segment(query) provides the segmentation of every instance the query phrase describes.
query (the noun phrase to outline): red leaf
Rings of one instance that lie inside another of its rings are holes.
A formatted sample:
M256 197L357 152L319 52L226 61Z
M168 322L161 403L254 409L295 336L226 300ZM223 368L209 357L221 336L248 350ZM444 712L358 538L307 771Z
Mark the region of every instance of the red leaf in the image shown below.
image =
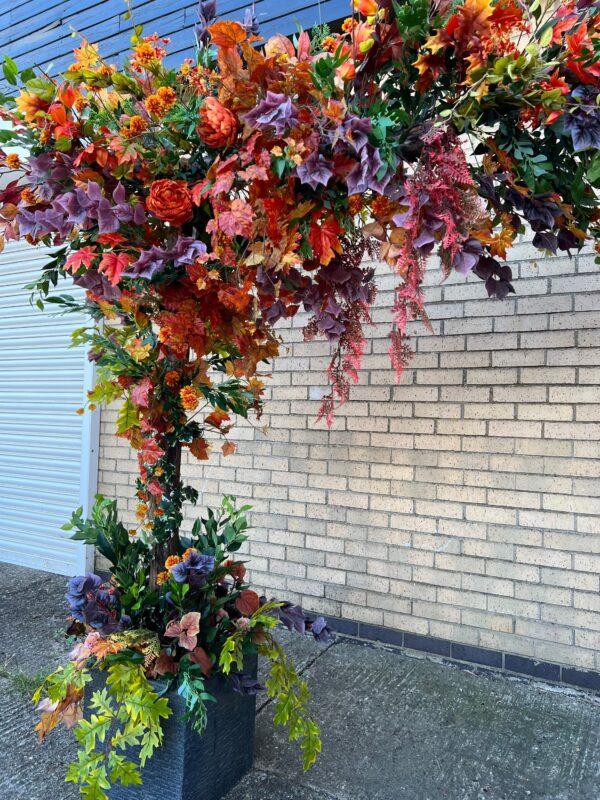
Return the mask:
M113 286L117 286L122 274L127 268L133 259L133 257L125 253L118 254L110 252L104 254L99 266L99 271L105 273Z
M341 226L332 214L320 223L318 215L314 215L309 232L308 239L311 247L315 256L323 266L330 263L335 254L342 252L342 246L338 236L343 232Z
M201 667L203 673L207 678L213 665L213 661L202 647L198 645L190 654L190 660L197 664Z
M260 602L258 594L252 590L248 589L241 592L240 596L236 599L235 604L238 611L242 614L247 617L251 616L260 606Z

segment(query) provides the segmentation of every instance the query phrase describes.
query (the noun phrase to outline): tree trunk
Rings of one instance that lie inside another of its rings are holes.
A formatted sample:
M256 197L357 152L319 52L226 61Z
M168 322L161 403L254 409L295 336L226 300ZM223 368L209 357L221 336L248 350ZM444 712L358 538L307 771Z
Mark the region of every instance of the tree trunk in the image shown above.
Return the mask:
M152 558L150 566L149 581L149 587L152 591L157 588L157 576L162 569L167 556L177 554L180 546L179 532L177 529L165 543L155 543L152 552ZM171 495L174 488L179 486L181 482L181 467L182 445L178 443L167 449L167 461L173 468L170 487L167 491L167 496Z

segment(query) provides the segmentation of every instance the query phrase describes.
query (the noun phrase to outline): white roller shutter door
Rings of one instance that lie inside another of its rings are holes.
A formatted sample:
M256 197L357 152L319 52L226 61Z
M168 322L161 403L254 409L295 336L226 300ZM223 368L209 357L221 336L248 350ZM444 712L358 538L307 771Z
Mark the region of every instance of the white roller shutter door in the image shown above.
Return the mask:
M76 574L91 566L89 548L74 542L60 528L78 505L88 508L96 488L98 437L98 414L77 415L74 411L83 405L86 391L92 383L93 368L88 362L83 348L69 348L71 330L85 324L85 318L75 314L57 315L52 305L46 305L44 312L29 303L30 292L23 287L35 279L48 256L43 249L10 242L0 256L0 560L66 575ZM75 294L73 288L65 283L64 292Z

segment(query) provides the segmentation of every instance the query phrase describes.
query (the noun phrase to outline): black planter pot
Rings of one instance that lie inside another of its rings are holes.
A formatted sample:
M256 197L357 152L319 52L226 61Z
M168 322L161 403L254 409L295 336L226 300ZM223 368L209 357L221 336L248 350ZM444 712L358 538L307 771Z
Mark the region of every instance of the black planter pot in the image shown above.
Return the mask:
M207 681L206 689L217 699L217 703L207 702L208 719L205 733L200 737L182 717L185 713L185 702L174 690L166 695L173 713L163 724L164 738L162 747L157 749L141 771L143 785L124 787L117 783L108 793L110 800L220 800L250 770L253 760L256 702L256 697L238 694L232 690L230 681L220 675ZM88 686L87 696L104 685L104 673L95 673L93 683ZM255 656L244 663L244 673L256 676L257 657ZM85 715L90 713L86 706Z

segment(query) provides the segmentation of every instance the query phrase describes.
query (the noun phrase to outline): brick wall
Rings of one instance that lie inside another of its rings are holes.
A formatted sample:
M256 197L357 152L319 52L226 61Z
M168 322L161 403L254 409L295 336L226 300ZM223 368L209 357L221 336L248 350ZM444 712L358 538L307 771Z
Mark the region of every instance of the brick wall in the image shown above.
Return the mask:
M201 504L216 505L224 492L252 502L254 531L249 548L252 581L267 594L301 601L308 610L585 668L600 669L600 420L600 275L591 255L535 260L539 253L523 242L512 252L517 296L501 302L486 299L482 281L453 278L440 286L440 273L432 268L428 275L428 308L436 336L415 325L416 358L397 386L386 353L394 279L381 270L380 291L360 381L330 430L314 422L328 361L328 344L303 342L301 318L281 331L286 346L276 364L265 416L256 428L244 424L235 432L239 452L225 459L215 453L208 465L185 463L185 473L201 491ZM99 491L119 497L124 512L132 520L135 465L126 445L113 438L114 410L103 413Z

